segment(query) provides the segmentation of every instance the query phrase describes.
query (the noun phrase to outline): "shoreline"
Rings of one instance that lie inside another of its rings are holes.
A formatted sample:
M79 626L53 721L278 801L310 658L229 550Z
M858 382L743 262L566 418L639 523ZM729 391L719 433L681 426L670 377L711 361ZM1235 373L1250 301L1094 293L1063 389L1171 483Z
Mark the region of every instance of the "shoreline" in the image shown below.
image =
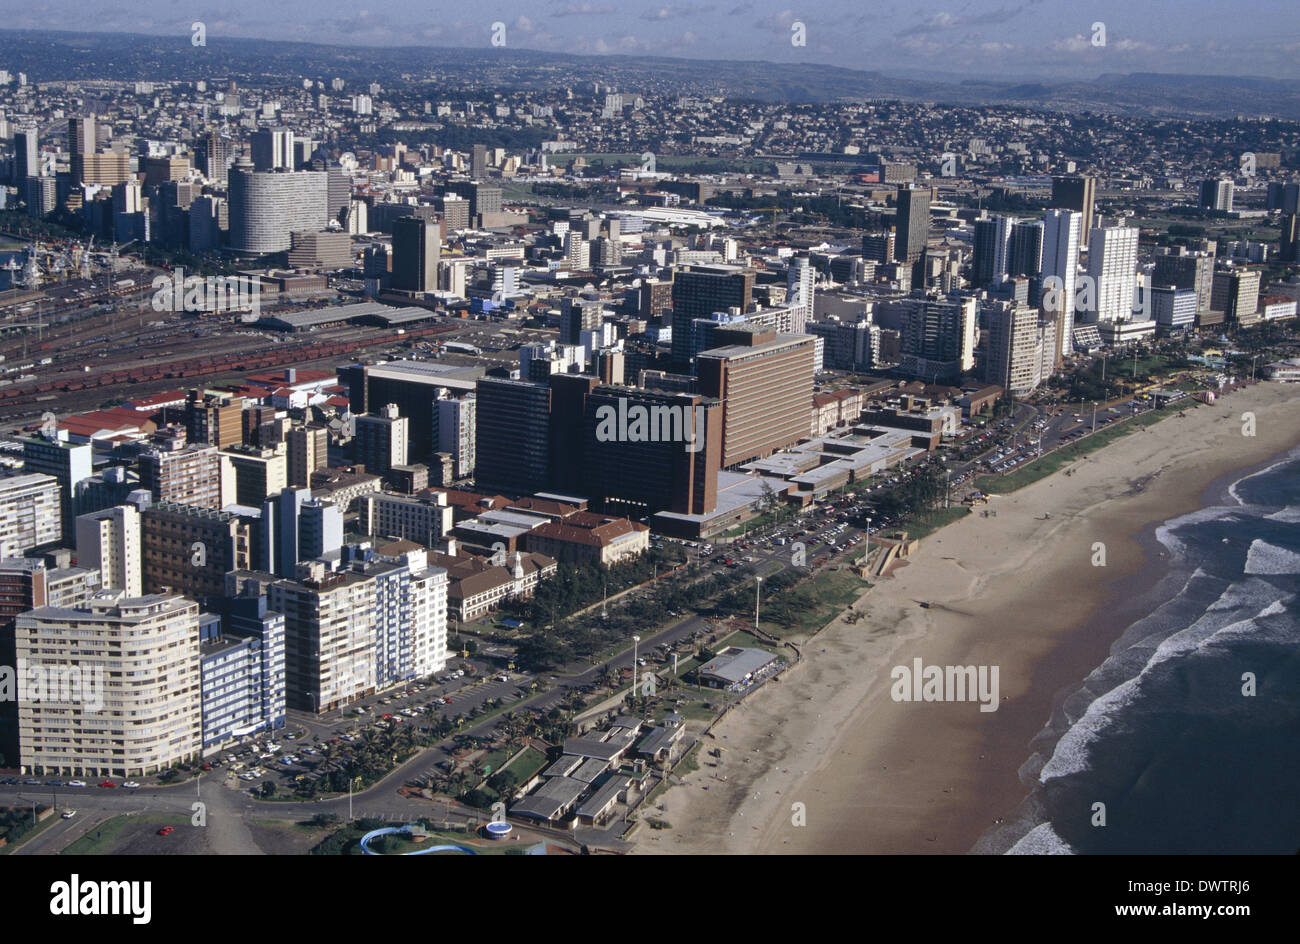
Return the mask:
M989 829L1012 816L1030 791L1019 775L1052 712L1104 660L1127 626L1147 613L1170 564L1154 530L1166 520L1223 500L1230 482L1270 465L1300 441L1300 415L1289 408L1296 395L1284 385L1261 383L1126 436L1015 493L992 498L997 518L965 517L924 540L920 555L852 604L869 615L853 626L840 619L804 643L805 657L776 685L764 686L718 724L711 745L726 748L716 768L704 765L665 795L661 814L674 828L637 836L637 853L875 852L968 853ZM920 657L926 665L997 665L1002 672L999 710L981 713L977 704L894 702L889 696L889 669ZM1257 438L1241 437L1240 413L1257 412ZM794 803L805 804L806 826L792 826ZM1105 567L1092 566L1095 542L1105 543Z

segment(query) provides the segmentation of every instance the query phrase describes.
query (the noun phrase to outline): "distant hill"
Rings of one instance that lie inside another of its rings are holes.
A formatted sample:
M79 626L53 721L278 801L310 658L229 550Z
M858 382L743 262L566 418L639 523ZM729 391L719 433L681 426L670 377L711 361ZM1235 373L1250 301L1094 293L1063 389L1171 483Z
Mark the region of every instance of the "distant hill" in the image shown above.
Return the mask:
M436 75L441 96L463 89L551 89L594 82L647 92L688 93L757 100L820 103L878 98L966 105L1016 105L1049 110L1093 111L1153 117L1228 118L1244 115L1300 120L1300 90L1295 83L1265 78L1160 74L1107 74L1094 80L1061 82L986 81L937 76L932 80L900 77L830 65L787 64L732 60L714 61L658 57L586 56L513 49L450 47L356 47L251 39L209 38L207 47L192 47L188 34L174 36L17 30L0 30L0 64L12 73L25 72L35 82L78 79L181 80L229 77L259 84L269 80L340 77L349 82L396 82L404 75Z

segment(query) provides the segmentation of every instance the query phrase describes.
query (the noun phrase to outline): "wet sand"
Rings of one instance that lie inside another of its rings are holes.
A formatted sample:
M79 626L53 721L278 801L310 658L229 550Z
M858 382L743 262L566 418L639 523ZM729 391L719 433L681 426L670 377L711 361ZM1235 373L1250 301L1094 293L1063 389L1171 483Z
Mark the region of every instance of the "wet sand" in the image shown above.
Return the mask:
M922 542L921 552L853 604L867 616L852 625L841 618L804 646L805 660L750 697L715 727L707 746L726 748L720 759L701 757L702 767L665 795L662 815L673 829L639 832L637 853L967 853L984 831L1011 814L1027 792L1017 773L1056 701L1105 659L1111 645L1141 610L1140 594L1160 577L1163 548L1149 538L1154 525L1200 507L1205 490L1225 475L1259 465L1300 442L1300 386L1258 384L1126 436L1032 486L990 501L997 517L968 516ZM982 713L977 702L893 701L890 670L919 658L928 665L999 666L998 710ZM1241 413L1256 413L1257 436L1243 437ZM1093 566L1096 541L1105 544L1105 566Z

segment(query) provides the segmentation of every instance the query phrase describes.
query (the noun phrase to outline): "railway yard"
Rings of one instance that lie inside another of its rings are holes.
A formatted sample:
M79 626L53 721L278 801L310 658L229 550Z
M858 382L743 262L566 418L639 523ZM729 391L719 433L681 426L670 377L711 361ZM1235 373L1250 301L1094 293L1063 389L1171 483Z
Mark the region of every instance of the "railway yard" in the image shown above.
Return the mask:
M242 373L276 367L334 366L350 358L410 347L424 339L455 335L484 326L476 322L434 323L412 326L399 336L390 329L349 325L322 327L300 335L264 330L230 313L200 318L190 314L155 311L151 305L153 272L138 269L126 275L135 279L136 287L125 292L85 289L71 291L72 282L46 288L34 312L0 321L0 427L16 429L49 411L59 415L96 408L110 400L238 379ZM264 315L296 306L267 306Z

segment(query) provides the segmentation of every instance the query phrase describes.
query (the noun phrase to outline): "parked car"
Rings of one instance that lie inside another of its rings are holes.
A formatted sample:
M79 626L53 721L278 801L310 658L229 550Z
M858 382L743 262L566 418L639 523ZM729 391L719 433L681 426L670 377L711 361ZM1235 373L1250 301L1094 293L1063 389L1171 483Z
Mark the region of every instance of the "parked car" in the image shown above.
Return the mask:
M62 812L61 818L66 819L71 819L76 815L77 811L72 809L67 809Z
M104 788L117 788L117 783L111 780L104 780L98 784L99 787Z
M124 781L121 786L125 789L130 789L132 790L140 788L140 783L133 781Z
M175 827L171 826L165 826L158 830L158 835L163 836L168 836L174 831Z
M86 782L79 780L74 779L67 782L67 787L76 787L81 788L87 786Z

